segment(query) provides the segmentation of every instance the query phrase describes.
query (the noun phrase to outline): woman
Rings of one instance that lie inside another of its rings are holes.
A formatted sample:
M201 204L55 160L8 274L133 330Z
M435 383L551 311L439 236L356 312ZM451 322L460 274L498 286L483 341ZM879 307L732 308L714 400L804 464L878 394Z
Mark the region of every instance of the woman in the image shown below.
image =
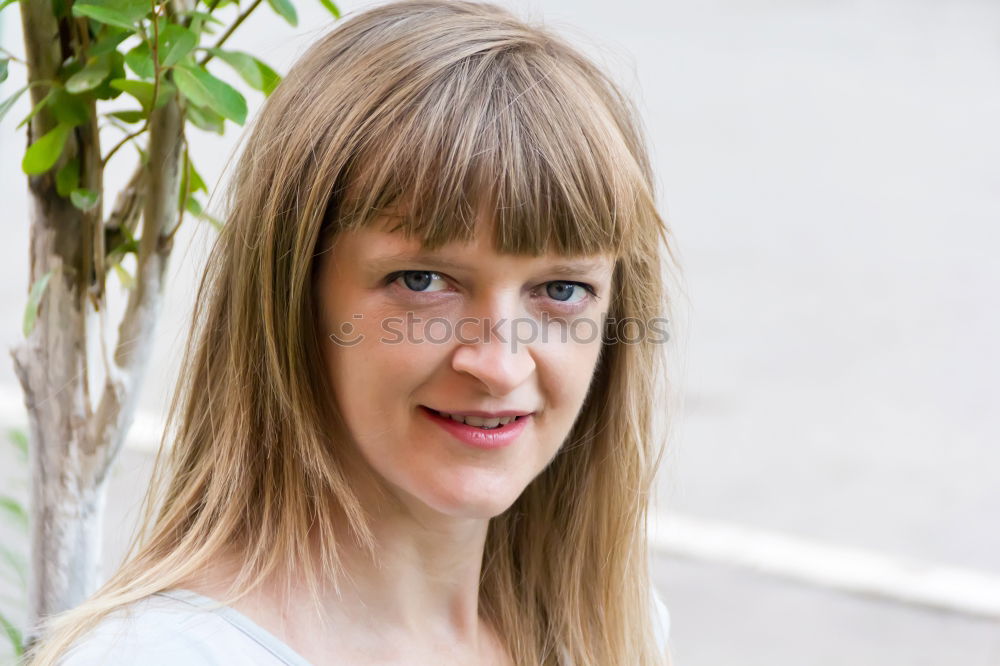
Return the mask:
M645 531L647 505L661 447L650 439L655 377L662 370L659 339L634 332L665 314L664 262L669 256L668 231L655 208L652 176L635 110L611 80L562 40L491 5L440 0L388 4L347 18L305 54L266 102L249 136L228 193L229 214L200 287L180 383L169 413L172 445L158 456L139 537L122 567L86 603L53 619L32 664L311 664L653 665L666 663L666 611L651 589Z

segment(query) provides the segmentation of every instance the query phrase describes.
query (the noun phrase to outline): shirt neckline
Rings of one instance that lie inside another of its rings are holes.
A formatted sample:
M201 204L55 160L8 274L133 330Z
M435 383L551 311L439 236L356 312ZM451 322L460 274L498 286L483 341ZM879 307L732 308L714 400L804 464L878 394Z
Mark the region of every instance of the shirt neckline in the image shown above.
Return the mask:
M194 591L184 588L171 588L154 594L170 598L212 612L220 617L270 652L276 657L289 666L314 666L310 662L283 641L231 606L223 605L218 601Z

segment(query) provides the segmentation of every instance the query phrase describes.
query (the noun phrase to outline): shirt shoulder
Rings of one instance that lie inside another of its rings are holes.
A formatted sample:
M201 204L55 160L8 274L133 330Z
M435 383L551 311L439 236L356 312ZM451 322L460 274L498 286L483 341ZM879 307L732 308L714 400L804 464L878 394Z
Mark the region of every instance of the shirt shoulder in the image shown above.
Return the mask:
M182 599L160 593L140 600L107 616L76 642L59 662L58 666L133 666L138 663L147 666L163 666L181 664L185 666L222 666L235 663L257 666L275 666L289 663L272 652L222 615L186 602Z

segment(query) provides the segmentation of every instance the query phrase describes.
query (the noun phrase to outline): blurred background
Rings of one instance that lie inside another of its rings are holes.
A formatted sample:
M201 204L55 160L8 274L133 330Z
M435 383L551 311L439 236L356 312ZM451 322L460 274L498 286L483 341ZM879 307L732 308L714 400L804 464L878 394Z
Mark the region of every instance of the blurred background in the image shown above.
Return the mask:
M657 396L671 438L660 476L653 558L655 582L672 615L671 641L678 666L1000 665L1000 387L999 263L1000 223L1000 2L993 0L719 0L603 3L592 0L500 0L522 16L549 24L610 70L638 101L653 152L662 211L672 226L684 281L678 291L670 378L674 393ZM180 230L137 423L112 478L105 524L105 572L115 568L135 518L182 348L196 281L215 231L189 216ZM0 124L0 189L4 226L0 263L0 341L6 350L19 341L28 285L28 218L25 180L19 169L26 136L14 127L31 109L25 96ZM281 73L333 23L318 1L301 0L297 29L263 6L236 33L229 46L254 53ZM190 129L191 156L210 187L224 177L242 129L228 123L225 137ZM7 354L0 363L0 426L24 426L23 401ZM6 494L25 497L25 470L12 447L0 447L0 484ZM0 45L23 55L17 6L0 13ZM16 582L0 581L0 604L17 620ZM134 168L130 157L112 161L109 192ZM23 85L23 71L13 65L0 100ZM253 117L263 97L242 84ZM0 537L14 549L17 534L4 525ZM342 0L344 13L368 4ZM230 69L212 71L236 84Z

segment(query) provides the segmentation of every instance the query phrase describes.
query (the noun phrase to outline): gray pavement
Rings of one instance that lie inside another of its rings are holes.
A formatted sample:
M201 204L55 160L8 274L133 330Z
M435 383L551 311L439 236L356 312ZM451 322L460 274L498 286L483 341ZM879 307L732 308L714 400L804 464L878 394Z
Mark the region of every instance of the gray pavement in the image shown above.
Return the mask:
M743 571L695 562L661 558L655 560L656 585L670 604L675 664L681 666L768 666L781 665L826 666L994 666L1000 662L1000 631L995 623L852 597L761 577Z

